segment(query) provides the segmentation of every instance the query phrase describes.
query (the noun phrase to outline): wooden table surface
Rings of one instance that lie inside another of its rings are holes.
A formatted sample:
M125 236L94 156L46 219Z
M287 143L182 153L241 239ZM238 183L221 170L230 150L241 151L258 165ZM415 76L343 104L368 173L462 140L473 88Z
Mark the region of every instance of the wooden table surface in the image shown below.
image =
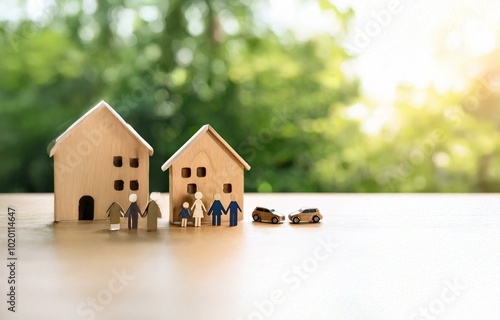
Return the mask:
M496 195L278 194L246 194L245 219L236 228L204 226L200 228L170 226L166 218L160 219L158 232L120 230L110 233L107 221L65 223L53 223L53 196L49 194L0 194L0 293L3 298L0 307L0 319L317 319L337 319L341 320L388 319L430 320L439 319L500 319L500 197ZM315 206L321 209L325 217L321 223L293 225L288 222L277 225L253 222L250 213L256 205L272 207L286 214L302 206ZM7 310L7 282L9 274L7 258L7 206L15 206L17 219L16 238L16 256L17 303L15 314ZM166 217L168 205L167 195L163 195L160 203Z

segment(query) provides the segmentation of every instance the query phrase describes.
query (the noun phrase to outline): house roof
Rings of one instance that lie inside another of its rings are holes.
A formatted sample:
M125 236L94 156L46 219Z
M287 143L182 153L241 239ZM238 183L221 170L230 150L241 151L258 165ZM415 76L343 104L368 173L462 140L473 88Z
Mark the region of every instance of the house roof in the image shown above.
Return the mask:
M250 170L250 165L222 138L210 125L206 124L199 129L189 140L168 159L161 167L162 171L166 171L179 156L186 150L202 135L207 132L216 140L221 143L234 159L240 163L246 170Z
M56 153L58 144L62 141L84 120L96 111L102 108L106 108L123 126L128 132L149 150L150 157L154 151L152 147L127 123L125 121L111 106L104 101L101 101L87 112L75 122L62 134L56 139L54 144L50 150L49 155L51 157Z

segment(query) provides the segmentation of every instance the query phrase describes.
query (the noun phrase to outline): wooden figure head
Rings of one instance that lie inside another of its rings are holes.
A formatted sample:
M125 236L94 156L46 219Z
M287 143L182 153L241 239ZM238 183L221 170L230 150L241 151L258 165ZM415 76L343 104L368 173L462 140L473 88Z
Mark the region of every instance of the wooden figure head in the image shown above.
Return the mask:
M150 199L154 201L158 201L160 197L160 193L158 192L152 192L150 195Z

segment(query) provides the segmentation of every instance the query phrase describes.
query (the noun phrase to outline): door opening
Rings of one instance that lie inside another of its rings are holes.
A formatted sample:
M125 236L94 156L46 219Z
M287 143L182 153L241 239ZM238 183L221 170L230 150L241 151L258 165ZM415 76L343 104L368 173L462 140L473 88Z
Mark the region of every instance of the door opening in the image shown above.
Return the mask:
M82 196L79 202L79 220L94 220L94 199L90 196Z

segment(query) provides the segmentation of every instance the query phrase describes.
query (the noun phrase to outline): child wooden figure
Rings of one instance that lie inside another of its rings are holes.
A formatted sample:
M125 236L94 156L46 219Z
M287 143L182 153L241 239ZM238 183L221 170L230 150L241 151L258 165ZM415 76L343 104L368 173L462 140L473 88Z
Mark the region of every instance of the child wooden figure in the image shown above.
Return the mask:
M137 196L136 194L132 194L129 196L129 200L131 203L127 210L126 214L125 212L125 217L128 217L128 229L137 229L138 225L138 217L140 213L141 215L140 209L137 203Z
M183 210L180 212L179 217L180 215L182 219L181 222L181 227L187 227L187 218L191 217L191 216L190 212L188 208L189 208L189 204L188 202L184 202L183 205Z
M108 217L110 218L110 229L111 231L115 231L120 230L120 218L124 216L124 211L120 205L116 202L113 202L110 206L106 212L108 213Z
M195 221L195 225L193 226L197 227L201 226L201 220L204 216L203 212L207 211L201 199L203 198L203 194L199 191L195 193L195 199L196 199L191 208L192 211L194 207L193 219L194 217Z
M226 212L229 212L230 216L230 226L237 226L238 220L238 211L242 212L241 208L240 208L238 202L237 204L236 198L237 198L235 194L231 194L231 201L227 209L226 208Z
M214 195L214 201L212 205L208 211L207 214L209 217L212 213L212 225L215 226L215 225L220 226L221 224L221 219L222 213L227 214L227 213L222 204L220 200L221 196L217 193L215 194Z
M157 192L153 192L150 196L150 201L147 205L142 215L142 217L147 217L147 231L153 231L157 230L157 219L162 217L160 209L157 203L157 201L159 198L160 194Z

